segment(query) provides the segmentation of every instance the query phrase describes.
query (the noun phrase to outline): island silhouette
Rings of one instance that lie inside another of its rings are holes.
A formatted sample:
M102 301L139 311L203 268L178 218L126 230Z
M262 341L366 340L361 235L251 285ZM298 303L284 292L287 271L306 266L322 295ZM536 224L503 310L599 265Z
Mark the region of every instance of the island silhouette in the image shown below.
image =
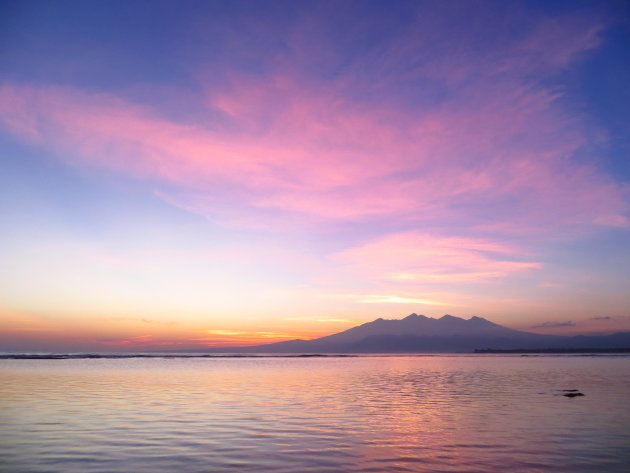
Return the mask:
M310 340L291 340L262 345L235 347L210 348L194 352L255 353L469 353L475 351L483 353L520 351L543 352L619 351L630 351L630 332L621 332L608 335L589 335L567 336L539 334L512 329L492 322L484 318L475 316L466 319L446 314L438 319L413 313L401 319L379 319L334 334Z

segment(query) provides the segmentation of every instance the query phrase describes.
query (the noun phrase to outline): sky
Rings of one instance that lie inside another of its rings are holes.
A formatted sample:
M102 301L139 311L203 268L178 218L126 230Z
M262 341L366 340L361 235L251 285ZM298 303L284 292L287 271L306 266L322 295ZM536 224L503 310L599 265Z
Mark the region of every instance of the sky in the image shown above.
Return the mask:
M630 124L629 5L623 1L135 1L4 1L0 10L0 351L47 351L172 349L254 344L328 335L377 318L400 318L409 314L479 316L516 329L566 335L630 330Z

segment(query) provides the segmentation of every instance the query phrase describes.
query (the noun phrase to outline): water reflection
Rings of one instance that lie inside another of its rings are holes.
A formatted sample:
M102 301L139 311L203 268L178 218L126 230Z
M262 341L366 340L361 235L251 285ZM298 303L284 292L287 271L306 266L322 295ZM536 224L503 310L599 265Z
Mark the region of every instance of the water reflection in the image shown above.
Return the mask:
M540 357L410 357L315 359L182 359L4 360L0 363L1 455L10 472L188 472L257 471L274 472L495 471L623 471L630 460L626 447L630 442L630 412L624 408L630 389L630 358ZM588 395L573 400L553 395L553 389L579 388Z

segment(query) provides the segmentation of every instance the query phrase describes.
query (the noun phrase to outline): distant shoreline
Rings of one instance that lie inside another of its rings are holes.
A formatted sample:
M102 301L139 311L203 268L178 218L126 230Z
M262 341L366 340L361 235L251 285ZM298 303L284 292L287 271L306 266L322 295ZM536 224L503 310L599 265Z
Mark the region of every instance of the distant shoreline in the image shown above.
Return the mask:
M136 353L112 353L104 354L82 353L77 353L73 354L1 354L0 359L39 360L55 360L78 359L119 359L142 358L154 359L155 358L192 358L197 359L212 358L217 359L240 358L332 358L355 357L358 355L352 354L319 354L315 353L311 354L273 354L269 353L249 354L199 354L179 353L158 354Z
M491 349L478 349L474 350L474 354L577 354L600 353L630 353L630 348L560 348L530 349Z
M630 348L573 349L553 348L545 349L477 349L472 352L427 352L367 353L337 353L333 354L315 353L297 353L293 354L279 353L257 353L227 354L217 353L213 354L187 353L76 353L68 354L56 353L44 354L22 353L8 353L0 354L0 360L62 360L85 359L132 359L136 358L143 359L193 359L276 358L330 358L375 357L418 356L422 357L449 356L461 356L482 354L619 354L630 353Z

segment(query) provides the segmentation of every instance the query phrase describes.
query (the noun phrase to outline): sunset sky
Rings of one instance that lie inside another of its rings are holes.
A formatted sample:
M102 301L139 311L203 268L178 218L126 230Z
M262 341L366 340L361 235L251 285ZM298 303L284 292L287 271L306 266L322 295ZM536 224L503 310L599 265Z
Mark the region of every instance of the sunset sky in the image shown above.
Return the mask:
M408 314L479 316L516 329L555 334L604 333L630 329L630 9L625 1L328 1L54 1L2 1L0 16L0 350L126 350L254 344L327 335L379 317L399 318Z

